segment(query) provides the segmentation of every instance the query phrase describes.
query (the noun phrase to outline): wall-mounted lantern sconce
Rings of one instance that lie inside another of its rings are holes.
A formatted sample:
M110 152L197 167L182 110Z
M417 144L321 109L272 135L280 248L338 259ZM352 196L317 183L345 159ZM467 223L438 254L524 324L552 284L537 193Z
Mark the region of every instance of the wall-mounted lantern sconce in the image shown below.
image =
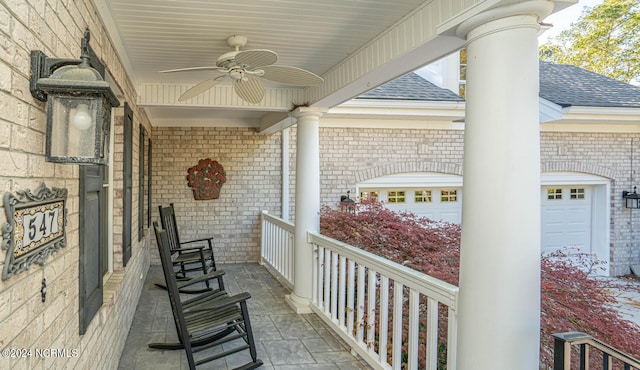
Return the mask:
M350 197L350 191L347 191L347 196L343 195L341 196L340 205L340 210L344 212L348 212L353 213L355 214L356 210L356 202L352 199Z
M622 195L624 200L625 200L625 207L628 208L632 209L636 209L640 208L640 194L637 194L637 190L636 192L637 187L634 187L633 192L623 191Z
M87 29L81 42L81 56L79 60L50 58L40 51L36 50L31 52L31 70L30 89L32 94L36 99L47 102L46 149L46 162L85 164L107 164L109 159L109 138L111 109L120 105L119 101L99 72L90 65L89 29Z

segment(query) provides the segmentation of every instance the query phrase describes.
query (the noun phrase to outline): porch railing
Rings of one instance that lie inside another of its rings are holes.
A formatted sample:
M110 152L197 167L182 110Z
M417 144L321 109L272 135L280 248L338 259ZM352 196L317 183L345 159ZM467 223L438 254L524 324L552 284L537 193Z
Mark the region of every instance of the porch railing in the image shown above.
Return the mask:
M640 369L640 362L628 355L619 351L612 347L584 333L576 332L553 334L554 340L554 370L568 370L578 368L582 370L597 369L609 370L613 369L636 370ZM602 361L601 365L590 366L591 354L598 351ZM578 356L572 356L572 348L574 346L579 348ZM579 363L578 367L572 366L572 357L577 357L576 359Z
M318 234L308 233L309 243L315 246L316 258L313 268L313 302L312 309L366 361L376 369L420 369L436 370L442 368L456 370L455 358L457 322L456 311L458 292L457 287L355 247Z
M344 243L310 232L307 240L314 246L312 310L330 327L358 354L375 369L422 369L435 370L443 368L456 370L455 358L457 322L456 313L458 288L454 286ZM262 217L262 262L278 275L293 285L293 224L263 212Z
M294 275L294 227L293 223L287 221L269 214L265 210L261 214L261 264L267 266L271 272L281 281L290 288L293 289Z

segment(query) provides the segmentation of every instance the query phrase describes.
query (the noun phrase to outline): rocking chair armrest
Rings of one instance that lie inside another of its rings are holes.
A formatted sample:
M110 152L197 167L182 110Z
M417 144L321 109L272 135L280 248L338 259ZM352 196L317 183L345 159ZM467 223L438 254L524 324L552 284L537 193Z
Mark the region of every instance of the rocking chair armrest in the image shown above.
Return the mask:
M174 250L180 253L187 252L195 252L204 250L208 246L201 245L200 246L182 247L179 248Z
M210 304L208 304L206 308L195 308L191 310L185 308L185 314L191 314L200 312L211 311L217 311L221 309L241 303L245 302L251 297L248 292L244 292L231 296L224 296L211 300Z
M225 272L224 270L217 270L207 274L198 276L191 279L185 281L181 281L177 284L179 289L198 283L214 279L221 279Z
M215 238L211 237L207 237L205 238L197 239L186 241L184 241L180 242L181 245L186 244L194 243L198 242L202 242L207 241L210 245L211 243L211 241Z

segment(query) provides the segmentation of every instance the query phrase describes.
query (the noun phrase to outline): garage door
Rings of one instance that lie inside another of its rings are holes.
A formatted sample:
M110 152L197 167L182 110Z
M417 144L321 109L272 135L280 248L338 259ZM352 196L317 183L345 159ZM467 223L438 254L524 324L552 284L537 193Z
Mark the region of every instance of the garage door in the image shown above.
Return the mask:
M600 261L609 261L610 192L610 180L602 177L576 172L541 173L541 251L552 252L564 247L579 247L582 252L593 252ZM462 178L458 176L430 173L407 173L381 177L365 181L358 186L360 197L374 196L383 201L389 208L400 211L410 211L418 215L433 219L456 223L461 223L462 190ZM604 275L608 274L608 263L605 269Z
M552 252L565 247L575 247L584 252L591 252L592 187L588 185L572 185L568 186L542 186L541 191L541 247L543 252ZM421 188L398 188L369 189L365 188L360 189L361 199L373 196L384 202L388 208L397 211L408 211L422 217L454 223L461 223L461 203L462 191L460 187L433 188L429 187Z
M572 186L543 186L541 193L541 210L542 214L541 221L541 240L543 252L551 252L566 247L576 247L585 252L591 251L592 186Z
M360 195L361 199L373 196L380 200L384 201L387 208L396 211L409 211L421 217L426 217L433 220L461 224L461 200L462 193L460 187L445 187L441 188L423 187L420 188L412 188L360 189Z

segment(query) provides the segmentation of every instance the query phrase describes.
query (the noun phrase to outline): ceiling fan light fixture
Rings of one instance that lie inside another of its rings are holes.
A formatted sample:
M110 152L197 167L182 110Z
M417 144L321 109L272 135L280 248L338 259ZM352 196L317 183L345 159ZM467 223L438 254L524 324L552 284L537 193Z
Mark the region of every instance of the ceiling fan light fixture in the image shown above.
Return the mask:
M257 104L261 102L266 92L260 78L287 85L300 86L310 86L322 83L323 79L311 72L297 67L282 65L274 65L277 61L278 55L270 50L263 49L241 50L239 49L247 44L247 38L240 35L232 35L226 41L234 50L223 54L216 60L216 66L194 67L166 70L162 73L186 71L207 70L213 70L224 75L215 78L206 80L190 88L179 97L178 101L183 101L204 93L217 84L225 77L229 77L234 84L234 90L241 99L250 103Z
M244 77L245 79L245 71L240 68L232 68L229 72L229 76L234 80L242 80Z

